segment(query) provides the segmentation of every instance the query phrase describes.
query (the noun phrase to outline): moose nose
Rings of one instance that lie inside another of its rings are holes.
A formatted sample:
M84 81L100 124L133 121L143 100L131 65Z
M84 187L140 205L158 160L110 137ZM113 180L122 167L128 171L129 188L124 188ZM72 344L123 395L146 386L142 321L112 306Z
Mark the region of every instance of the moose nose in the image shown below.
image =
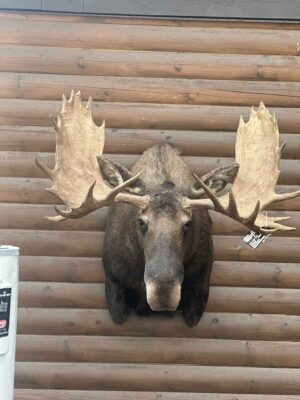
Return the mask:
M181 283L177 281L171 281L159 282L159 284L153 281L145 281L146 289L147 301L150 307L154 311L164 311L162 310L175 311L179 304L181 296Z

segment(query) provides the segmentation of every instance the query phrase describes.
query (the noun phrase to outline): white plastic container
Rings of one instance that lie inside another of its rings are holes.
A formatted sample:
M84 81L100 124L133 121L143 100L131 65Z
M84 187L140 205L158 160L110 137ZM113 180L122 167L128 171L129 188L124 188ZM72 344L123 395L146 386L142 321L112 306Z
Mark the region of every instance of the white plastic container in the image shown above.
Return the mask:
M18 281L19 277L19 250L17 247L9 246L0 246L0 396L1 400L13 400L14 381L15 361L16 334L17 320Z

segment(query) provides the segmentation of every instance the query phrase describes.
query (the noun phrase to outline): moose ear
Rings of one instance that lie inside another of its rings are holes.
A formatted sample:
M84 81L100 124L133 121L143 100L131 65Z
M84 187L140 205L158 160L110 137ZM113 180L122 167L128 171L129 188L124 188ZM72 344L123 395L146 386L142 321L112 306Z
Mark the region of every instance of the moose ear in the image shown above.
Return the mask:
M105 179L112 187L116 187L131 178L133 174L120 164L111 161L107 159L103 159L103 158L99 156L98 161L100 169L102 175ZM137 178L137 180L127 187L124 190L132 194L139 195L143 195L145 191L144 186L141 180Z
M206 186L208 186L210 190L216 193L224 189L226 185L234 181L239 169L239 163L234 163L224 167L220 167L208 173L200 178L202 182L204 182ZM197 198L201 197L205 194L203 190L197 182L191 189L193 198Z

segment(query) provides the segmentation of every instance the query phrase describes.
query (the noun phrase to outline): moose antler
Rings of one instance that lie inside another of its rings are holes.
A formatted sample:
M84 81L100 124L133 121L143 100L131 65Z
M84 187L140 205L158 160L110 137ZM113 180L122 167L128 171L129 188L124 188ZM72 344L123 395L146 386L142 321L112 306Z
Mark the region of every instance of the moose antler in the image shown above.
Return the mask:
M36 163L49 177L53 182L53 186L48 190L58 196L67 207L66 211L54 206L59 216L47 218L56 222L66 218L79 218L101 207L109 205L113 202L125 202L141 208L145 208L149 201L148 196L138 196L127 193L121 193L125 188L138 179L140 174L136 175L112 189L105 182L100 171L101 167L106 161L101 158L103 151L105 138L104 123L99 127L94 123L91 113L92 97L89 98L85 108L82 103L80 92L72 92L68 101L63 94L61 111L55 119L51 114L50 118L56 131L56 144L55 167L52 171L36 158Z
M279 134L277 121L274 115L271 115L265 107L262 102L256 111L252 107L249 121L246 124L241 116L237 133L236 144L236 161L239 165L239 171L233 183L229 192L218 198L197 176L196 178L200 185L208 196L208 199L193 200L185 199L186 206L193 208L203 206L226 215L240 222L250 228L256 230L270 233L279 230L294 230L295 228L282 225L277 222L289 219L289 217L267 217L263 214L263 210L277 202L294 198L300 195L300 190L291 193L283 194L275 194L275 188L278 178L280 172L278 168L280 159L285 143L279 147Z

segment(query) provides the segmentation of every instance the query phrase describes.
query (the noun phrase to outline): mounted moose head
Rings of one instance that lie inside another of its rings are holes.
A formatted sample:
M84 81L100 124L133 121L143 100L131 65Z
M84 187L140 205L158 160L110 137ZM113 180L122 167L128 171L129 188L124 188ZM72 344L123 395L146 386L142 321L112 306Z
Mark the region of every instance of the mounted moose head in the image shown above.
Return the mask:
M88 100L86 107L82 105L80 92L72 94L68 101L64 95L62 109L56 118L51 117L56 133L56 163L53 171L36 159L37 165L53 180L53 186L49 191L57 195L68 208L63 210L55 206L58 216L48 218L54 221L82 217L101 207L110 206L104 245L103 260L106 273L106 295L109 309L114 321L119 324L126 320L131 307L140 315L163 310L173 311L180 308L187 324L192 327L200 320L208 299L210 275L213 261L211 225L208 210L213 210L226 215L252 229L264 232L295 229L278 223L289 218L269 218L266 226L263 211L276 202L294 198L300 195L300 191L279 195L274 192L279 173L278 167L283 145L279 148L279 133L275 117L270 115L262 103L257 110L252 109L249 122L245 123L241 117L236 140L236 163L226 167L219 168L200 178L194 175L182 160L175 148L167 144L154 146L144 153L130 171L120 165L102 158L105 136L103 123L101 127L96 126L91 115L92 98ZM223 189L229 182L232 186L228 192L219 197L215 194Z

